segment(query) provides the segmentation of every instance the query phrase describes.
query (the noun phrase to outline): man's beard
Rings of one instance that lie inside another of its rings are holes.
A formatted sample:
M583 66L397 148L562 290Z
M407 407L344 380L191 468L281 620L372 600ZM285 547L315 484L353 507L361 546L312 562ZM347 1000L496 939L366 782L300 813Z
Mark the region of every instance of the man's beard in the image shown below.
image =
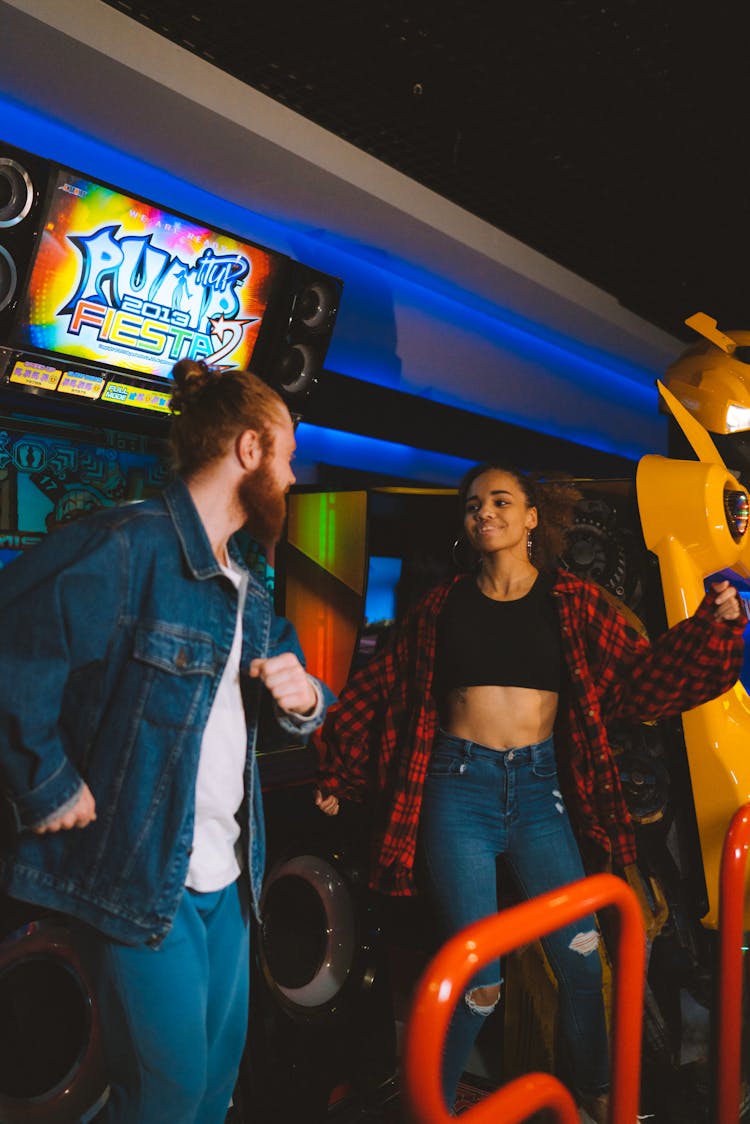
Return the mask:
M286 493L279 488L271 473L269 463L264 458L254 473L245 477L239 485L238 496L245 518L247 531L263 546L270 547L280 539L286 518Z

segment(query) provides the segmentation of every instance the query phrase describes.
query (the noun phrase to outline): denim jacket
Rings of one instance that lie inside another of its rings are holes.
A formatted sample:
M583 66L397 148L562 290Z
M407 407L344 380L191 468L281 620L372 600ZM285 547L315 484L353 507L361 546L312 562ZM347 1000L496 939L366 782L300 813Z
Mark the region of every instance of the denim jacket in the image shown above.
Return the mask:
M170 928L183 890L193 833L194 789L204 727L234 637L238 592L219 567L185 483L178 479L157 499L97 513L58 531L0 573L0 778L17 827L10 849L0 857L0 885L11 896L73 915L123 943L160 943ZM261 681L241 676L248 731L242 823L253 903L257 915L265 860L262 802L255 748ZM246 669L252 659L291 650L303 659L292 625L275 616L267 590L249 571L244 605L241 666ZM42 825L75 799L85 779L96 799L97 819L85 828L38 835L27 829ZM321 721L277 713L279 726L304 738ZM229 543L233 563L246 570L236 545ZM331 694L319 684L326 703Z

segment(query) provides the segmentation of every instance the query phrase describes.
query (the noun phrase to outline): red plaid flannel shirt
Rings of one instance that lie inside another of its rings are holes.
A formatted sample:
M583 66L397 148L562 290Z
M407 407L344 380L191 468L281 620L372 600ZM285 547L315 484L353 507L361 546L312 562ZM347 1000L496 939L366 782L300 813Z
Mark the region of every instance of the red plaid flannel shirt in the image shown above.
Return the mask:
M561 787L584 854L598 866L613 862L623 867L635 861L635 841L606 727L613 719L648 721L677 715L727 691L737 680L742 662L744 618L736 622L716 621L713 614L714 593L707 594L693 617L678 623L650 644L630 626L598 586L560 570L551 589L559 615L563 658L569 672L559 700L555 737ZM458 577L430 591L407 617L391 641L351 678L313 738L319 757L318 783L341 798L359 800L374 796L371 883L374 889L397 896L415 893L413 871L424 778L439 721L432 688L438 615Z

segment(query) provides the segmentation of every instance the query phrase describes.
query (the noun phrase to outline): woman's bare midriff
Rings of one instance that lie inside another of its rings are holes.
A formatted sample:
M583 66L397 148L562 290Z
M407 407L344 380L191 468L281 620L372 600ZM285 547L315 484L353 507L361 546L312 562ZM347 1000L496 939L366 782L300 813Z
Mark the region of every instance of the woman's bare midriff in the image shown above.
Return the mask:
M450 691L441 708L441 726L447 732L461 738L501 751L542 742L552 734L559 696L554 692L520 687L486 686L473 686Z

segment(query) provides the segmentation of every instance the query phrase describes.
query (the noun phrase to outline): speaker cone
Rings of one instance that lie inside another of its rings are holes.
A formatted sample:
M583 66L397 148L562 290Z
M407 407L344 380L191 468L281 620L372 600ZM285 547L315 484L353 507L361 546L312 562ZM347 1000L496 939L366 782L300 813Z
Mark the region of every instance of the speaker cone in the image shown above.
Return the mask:
M6 248L0 245L0 313L8 306L16 293L17 283L17 270L14 260Z
M106 1095L99 1044L99 1018L88 977L80 959L72 932L62 925L42 920L30 923L0 941L0 1120L5 1124L63 1124L90 1119Z
M317 331L326 327L329 323L336 308L337 296L337 291L323 280L319 279L308 284L299 294L296 298L293 315L293 319L304 325L309 331Z
M12 227L23 221L30 212L34 197L34 189L30 175L18 162L8 157L0 157L0 229Z
M291 1006L300 1010L320 1007L333 1001L349 977L355 950L356 923L350 891L340 873L326 860L316 855L299 855L288 860L270 874L264 893L261 957L268 979Z
M297 343L287 347L280 361L277 373L278 383L281 389L288 395L298 395L307 390L315 375L315 356L309 347L301 343Z

